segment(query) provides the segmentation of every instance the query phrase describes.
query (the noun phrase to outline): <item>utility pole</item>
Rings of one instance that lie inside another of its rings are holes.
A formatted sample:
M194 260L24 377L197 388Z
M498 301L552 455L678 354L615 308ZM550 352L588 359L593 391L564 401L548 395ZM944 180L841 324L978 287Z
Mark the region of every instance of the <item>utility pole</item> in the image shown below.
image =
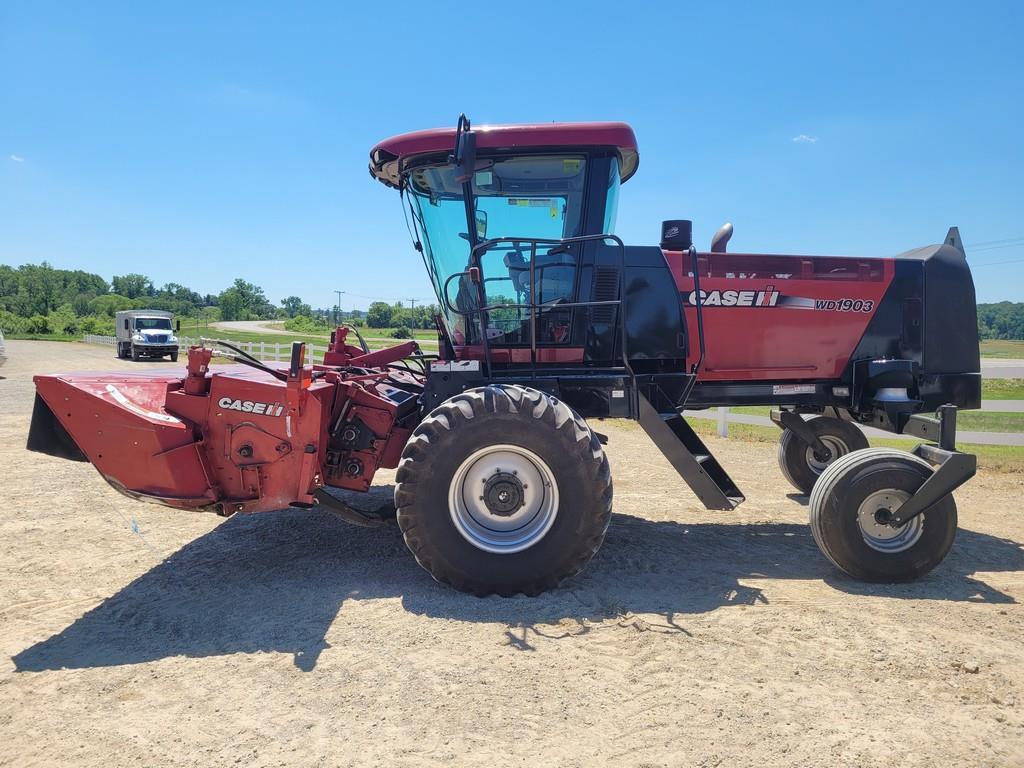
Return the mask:
M418 299L412 298L407 300L411 303L411 309L415 310L415 304L417 300Z
M337 308L335 322L336 326L340 322L341 308L341 295L344 291L338 290L333 291L337 294L338 299L337 304Z

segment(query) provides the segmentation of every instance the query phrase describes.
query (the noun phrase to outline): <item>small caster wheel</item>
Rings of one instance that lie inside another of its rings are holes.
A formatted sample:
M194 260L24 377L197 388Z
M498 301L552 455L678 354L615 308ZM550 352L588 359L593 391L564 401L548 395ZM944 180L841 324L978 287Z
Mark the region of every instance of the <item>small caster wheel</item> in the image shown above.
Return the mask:
M818 479L827 466L838 458L851 452L868 448L869 444L862 431L853 423L830 417L818 417L808 421L807 426L812 429L830 451L830 456L817 456L811 446L788 428L783 430L778 447L778 458L780 469L788 481L805 496L810 494Z
M917 491L933 471L927 462L907 452L885 448L868 448L841 457L828 466L821 475L811 494L809 505L810 526L817 545L833 564L853 578L873 582L903 582L913 580L929 572L943 560L953 545L957 527L957 509L950 493L926 511L898 527L889 523L890 515Z

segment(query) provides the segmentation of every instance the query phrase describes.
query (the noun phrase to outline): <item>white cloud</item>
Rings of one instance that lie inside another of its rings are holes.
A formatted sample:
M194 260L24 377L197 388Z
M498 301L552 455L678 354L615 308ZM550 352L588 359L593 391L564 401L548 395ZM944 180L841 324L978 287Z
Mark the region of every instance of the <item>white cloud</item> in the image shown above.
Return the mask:
M21 163L25 162L24 157L14 154L10 154L9 157L10 160L17 163Z
M792 142L797 143L815 143L818 141L818 137L805 134L801 134L792 138Z

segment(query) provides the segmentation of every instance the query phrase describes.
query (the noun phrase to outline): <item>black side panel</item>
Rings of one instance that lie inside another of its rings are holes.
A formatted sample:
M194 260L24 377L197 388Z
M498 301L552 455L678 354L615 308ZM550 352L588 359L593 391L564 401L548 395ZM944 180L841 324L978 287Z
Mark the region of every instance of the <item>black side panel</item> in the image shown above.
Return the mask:
M959 374L980 372L980 365L974 285L968 264L960 250L948 245L936 245L913 250L896 257L894 278L866 329L843 376L844 383L851 381L853 361L880 358L912 360L920 364L922 374Z
M687 336L685 332L685 321L675 282L660 248L626 246L624 255L625 269L623 283L625 290L624 310L628 356L636 371L684 370ZM582 271L580 301L598 301L618 298L618 274L623 256L618 248L596 245L587 250ZM617 359L621 354L621 344L616 322L607 322L612 318L608 308L594 308L577 316L590 319L586 330L585 359L596 362L612 362L608 354Z
M37 393L35 398L32 416L26 448L29 450L75 461L88 462L87 458L64 427L55 416L47 404Z
M625 316L628 356L631 362L646 360L680 361L686 358L685 336L677 288L667 267L662 268L640 267L626 267L626 303Z
M845 383L851 383L853 362L868 359L897 359L912 360L920 364L923 360L922 345L921 310L924 293L924 264L920 261L905 261L896 259L894 278L883 297L854 352L842 378Z
M923 370L929 374L980 372L980 357L978 340L975 290L970 270L964 255L957 249L949 245L937 246L924 263L925 279L923 323L924 349Z

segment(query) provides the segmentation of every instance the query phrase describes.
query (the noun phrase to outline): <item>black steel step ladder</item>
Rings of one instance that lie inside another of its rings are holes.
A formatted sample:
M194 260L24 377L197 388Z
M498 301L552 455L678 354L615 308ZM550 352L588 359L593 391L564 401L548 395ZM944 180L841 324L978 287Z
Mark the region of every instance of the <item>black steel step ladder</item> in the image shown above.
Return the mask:
M722 510L732 510L745 500L744 496L701 439L679 412L660 413L642 393L638 393L639 409L639 423L655 444L697 496L707 509Z

